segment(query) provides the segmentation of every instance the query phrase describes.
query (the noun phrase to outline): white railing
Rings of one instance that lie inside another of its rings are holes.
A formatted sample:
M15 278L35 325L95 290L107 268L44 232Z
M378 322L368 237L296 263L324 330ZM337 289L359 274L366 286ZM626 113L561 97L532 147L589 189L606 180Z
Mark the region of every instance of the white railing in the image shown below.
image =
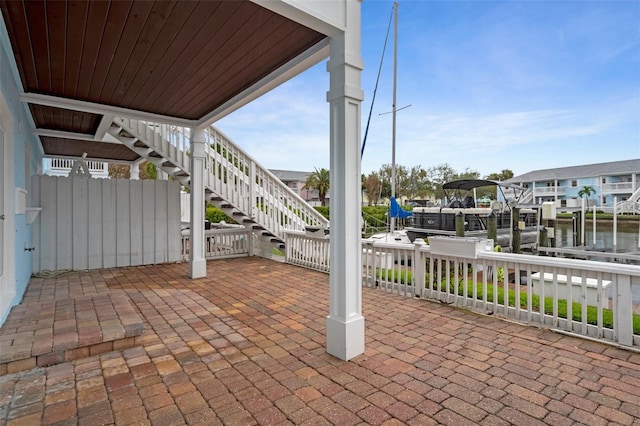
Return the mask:
M640 201L624 200L625 201L620 201L614 206L601 206L599 209L608 214L640 214Z
M254 219L275 235L282 236L285 230L304 230L306 226L328 226L328 221L316 210L294 191L235 144L223 133L211 125L206 134L209 148L209 157L208 166L210 171L208 184L209 188L247 215Z
M329 236L317 237L308 235L304 232L298 231L287 231L285 234L285 243L286 251L285 256L286 262L291 264L325 272L329 272L330 267L329 240Z
M281 239L285 230L304 230L305 226L327 226L328 222L323 216L274 175L260 165L214 126L210 126L205 132L207 143L207 153L205 187L247 216L252 218L265 229ZM166 161L190 174L189 154L190 128L118 118L115 122L132 135L149 146L148 153L154 152L162 157L156 159L156 165L163 166Z
M74 165L77 160L68 158L50 158L51 165L48 174L52 176L68 176ZM94 160L84 160L93 178L94 177L108 177L108 163Z
M227 229L205 230L205 259L243 257L250 256L253 251L253 247L252 232L246 229L234 228ZM183 260L188 260L190 253L190 234L189 230L184 230L181 237L182 241L181 246Z
M534 196L547 195L563 195L567 192L565 187L555 187L551 186L553 187L534 187L533 192Z
M150 149L162 157L157 159L156 166L161 166L165 159L188 173L190 165L189 160L190 136L191 128L172 125L142 121L118 117L114 119L117 124L147 145Z
M492 252L484 247L470 249L456 248L448 252L435 250L435 245L392 243L363 240L363 285L374 287L406 296L433 300L500 316L527 323L629 347L640 348L640 267L611 263ZM301 233L295 233L295 244L287 245L286 262L319 270L329 270L328 238L320 242Z
M617 182L615 183L610 183L602 184L602 190L603 194L620 193L627 193L633 191L633 182Z

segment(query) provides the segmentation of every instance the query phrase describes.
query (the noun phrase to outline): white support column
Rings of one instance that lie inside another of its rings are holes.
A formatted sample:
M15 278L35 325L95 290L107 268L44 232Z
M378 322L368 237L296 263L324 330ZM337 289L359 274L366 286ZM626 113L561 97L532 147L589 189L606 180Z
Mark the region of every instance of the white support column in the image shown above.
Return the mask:
M205 204L204 201L204 176L206 156L206 142L204 129L197 128L192 131L190 166L191 170L190 215L190 243L189 276L192 278L206 277L206 266L204 236Z
M140 162L135 162L130 165L130 180L139 180L139 172Z
M330 59L326 67L330 74L330 89L326 96L330 106L330 176L331 186L330 207L332 212L330 246L330 312L327 318L327 352L343 360L348 360L364 353L364 318L362 314L362 254L360 228L361 188L360 129L362 92L360 82L360 75L363 67L360 49L360 2L346 1L347 31L332 38L330 42Z

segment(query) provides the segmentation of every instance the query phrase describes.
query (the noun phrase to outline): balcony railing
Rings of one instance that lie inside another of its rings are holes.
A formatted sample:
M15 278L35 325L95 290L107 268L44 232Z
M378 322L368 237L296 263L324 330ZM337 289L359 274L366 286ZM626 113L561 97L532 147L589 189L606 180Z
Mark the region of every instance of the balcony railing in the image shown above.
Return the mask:
M534 196L544 196L559 195L563 195L567 192L565 187L536 187L533 192L534 192Z
M618 182L616 183L607 183L602 185L602 190L603 194L617 194L632 193L634 189L632 182Z

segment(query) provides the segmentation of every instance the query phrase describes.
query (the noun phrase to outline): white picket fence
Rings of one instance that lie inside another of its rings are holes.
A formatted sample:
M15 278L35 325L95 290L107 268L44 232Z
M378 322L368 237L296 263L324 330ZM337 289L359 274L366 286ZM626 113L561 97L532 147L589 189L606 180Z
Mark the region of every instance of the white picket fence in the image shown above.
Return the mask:
M468 239L462 246L453 246L446 240L439 244L432 241L431 246L421 243L409 244L363 240L363 285L406 296L441 302L481 312L623 346L640 348L640 267L611 263L493 252L485 240ZM301 232L287 232L286 262L326 272L329 268L329 239L311 237Z

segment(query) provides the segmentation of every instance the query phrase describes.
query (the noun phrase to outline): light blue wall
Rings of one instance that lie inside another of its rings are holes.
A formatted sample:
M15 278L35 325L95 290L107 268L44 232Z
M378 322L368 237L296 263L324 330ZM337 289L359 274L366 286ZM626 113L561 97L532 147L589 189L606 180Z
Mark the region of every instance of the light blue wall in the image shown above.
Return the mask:
M8 165L13 168L14 188L4 188L15 194L15 188L29 188L27 180L41 168L42 158L41 148L34 135L32 122L19 98L20 90L14 71L14 64L7 37L4 22L0 19L0 78L0 90L13 118L12 129L12 134L6 135L6 141L13 144L13 165ZM32 246L31 226L26 224L26 218L24 214L15 215L15 295L12 305L19 303L23 296L32 272L32 253L23 249ZM0 312L0 325L4 320L9 312ZM30 206L30 194L27 194L27 206ZM29 151L29 159L26 158L27 146Z
M578 199L581 198L578 194L584 186L590 186L597 192L589 197L591 199L598 199L600 190L600 185L597 177L588 177L586 178L579 178L560 181L558 183L559 186L566 188L565 196L564 194L563 198L566 199L574 198ZM571 186L573 180L578 181L575 187Z

